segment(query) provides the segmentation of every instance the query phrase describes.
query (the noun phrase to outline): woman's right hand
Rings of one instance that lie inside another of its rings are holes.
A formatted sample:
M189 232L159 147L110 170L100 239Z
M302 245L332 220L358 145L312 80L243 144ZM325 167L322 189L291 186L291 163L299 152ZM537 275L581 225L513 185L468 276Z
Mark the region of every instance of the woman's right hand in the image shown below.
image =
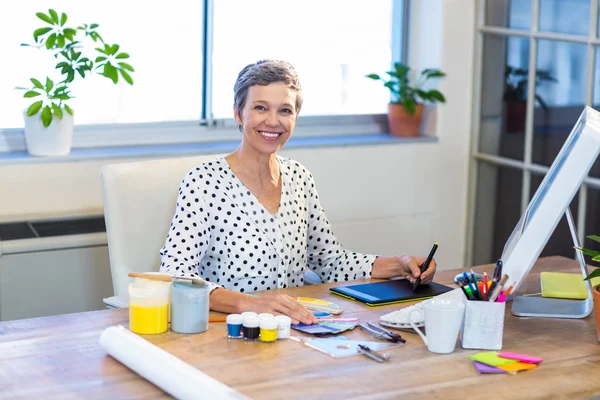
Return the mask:
M317 318L304 306L290 296L282 294L263 294L259 296L248 296L249 304L246 306L244 311L253 311L257 313L270 313L274 315L286 315L291 318L293 324L301 323L308 324L314 324L318 322Z

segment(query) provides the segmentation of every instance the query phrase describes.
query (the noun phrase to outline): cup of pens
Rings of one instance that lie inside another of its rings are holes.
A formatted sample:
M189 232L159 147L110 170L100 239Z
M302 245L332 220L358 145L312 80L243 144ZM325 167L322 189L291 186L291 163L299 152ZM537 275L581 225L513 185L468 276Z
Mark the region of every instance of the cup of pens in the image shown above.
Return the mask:
M497 264L494 276L490 280L487 274L464 273L455 277L455 282L461 287L467 299L464 317L460 334L462 348L469 349L498 350L502 349L502 344L506 299L512 287L503 292L503 287L509 278L506 274L502 275L500 263L500 268Z

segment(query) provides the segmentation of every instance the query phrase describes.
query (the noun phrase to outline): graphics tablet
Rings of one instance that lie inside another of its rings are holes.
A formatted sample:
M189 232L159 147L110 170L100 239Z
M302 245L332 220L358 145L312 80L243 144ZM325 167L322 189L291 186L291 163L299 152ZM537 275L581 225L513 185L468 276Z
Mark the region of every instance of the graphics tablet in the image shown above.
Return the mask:
M453 288L435 283L421 285L413 292L412 283L404 278L399 280L391 280L380 282L345 286L335 287L329 289L333 294L359 301L371 306L375 306L416 300L428 298L453 290Z

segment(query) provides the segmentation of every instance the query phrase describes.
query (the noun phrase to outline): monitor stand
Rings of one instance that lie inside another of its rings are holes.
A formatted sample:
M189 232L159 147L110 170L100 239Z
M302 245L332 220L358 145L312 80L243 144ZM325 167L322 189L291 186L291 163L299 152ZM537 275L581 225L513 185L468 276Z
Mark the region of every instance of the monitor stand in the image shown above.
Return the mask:
M552 298L521 296L515 296L512 303L511 314L522 317L568 318L574 319L587 317L593 310L592 284L591 281L586 281L587 299L583 300L557 299ZM566 215L571 234L575 247L580 247L572 215L568 207L565 214ZM576 251L583 279L588 275L587 267L583 255L582 251Z

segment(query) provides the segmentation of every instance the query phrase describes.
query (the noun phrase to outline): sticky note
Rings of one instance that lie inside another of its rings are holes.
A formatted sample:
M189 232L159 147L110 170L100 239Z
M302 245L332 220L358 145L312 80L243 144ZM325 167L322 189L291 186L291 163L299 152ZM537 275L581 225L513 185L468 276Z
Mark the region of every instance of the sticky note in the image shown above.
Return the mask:
M469 359L486 364L492 366L496 367L504 365L514 364L519 361L498 357L497 352L492 351L490 352L481 352L474 355L469 356Z
M536 368L536 364L525 363L521 362L516 362L516 363L505 365L498 366L497 368L501 369L510 373L511 372L517 372L521 371L534 369Z
M483 374L505 374L509 372L497 367L491 366L475 361L474 360L474 365L478 373Z
M540 363L544 360L541 358L510 352L502 352L498 354L499 357L509 359L520 361L526 363L535 364Z

